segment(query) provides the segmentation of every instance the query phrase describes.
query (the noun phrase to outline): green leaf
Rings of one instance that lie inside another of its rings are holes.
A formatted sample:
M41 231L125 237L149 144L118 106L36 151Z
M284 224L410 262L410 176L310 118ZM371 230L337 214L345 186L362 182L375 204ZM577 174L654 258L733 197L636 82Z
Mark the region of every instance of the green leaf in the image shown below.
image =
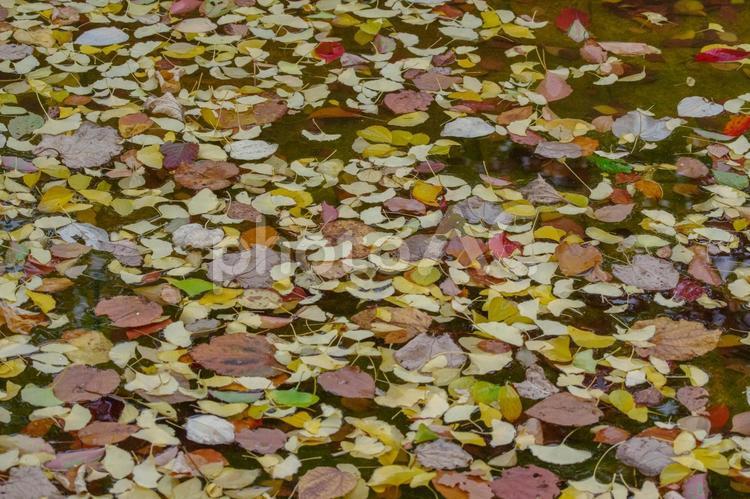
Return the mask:
M484 381L479 381L471 387L471 394L474 400L479 403L483 403L489 405L498 400L500 387L498 385Z
M417 431L415 436L414 443L417 444L438 439L440 437L432 431L424 424L420 424Z
M746 189L750 184L750 180L746 175L742 175L731 172L726 172L713 169L712 172L715 179L719 184L729 186L738 189Z
M170 278L166 280L172 285L185 292L191 297L198 295L210 290L214 288L214 284L208 281L196 278L190 278L181 280Z
M316 395L291 389L289 390L275 390L269 393L269 398L279 405L306 408L318 402L320 398Z
M592 155L587 159L601 170L608 173L630 173L633 169L633 167L622 161L607 158L595 155Z

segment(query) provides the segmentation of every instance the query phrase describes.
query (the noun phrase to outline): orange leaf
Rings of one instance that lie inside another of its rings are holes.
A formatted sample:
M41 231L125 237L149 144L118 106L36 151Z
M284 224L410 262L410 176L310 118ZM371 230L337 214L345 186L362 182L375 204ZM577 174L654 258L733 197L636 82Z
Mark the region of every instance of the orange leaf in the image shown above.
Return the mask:
M638 180L634 185L638 191L639 191L645 196L652 199L659 199L663 197L663 190L660 184L650 180Z

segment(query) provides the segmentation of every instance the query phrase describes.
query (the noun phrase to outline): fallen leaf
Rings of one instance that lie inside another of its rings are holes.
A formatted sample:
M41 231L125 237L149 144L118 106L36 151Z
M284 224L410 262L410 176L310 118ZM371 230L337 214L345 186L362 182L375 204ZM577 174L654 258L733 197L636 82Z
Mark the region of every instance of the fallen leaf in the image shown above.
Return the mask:
M185 163L180 163L174 171L174 177L176 182L180 185L189 189L198 191L204 189L209 189L213 191L223 189L232 185L234 179L239 173L238 167L233 163L220 161L206 160L201 160L191 164Z
M474 460L460 445L441 439L430 442L421 444L416 447L415 453L420 464L428 468L444 470L449 470L466 467Z
M562 273L567 276L577 275L587 271L601 264L603 259L601 253L596 247L592 246L578 244L560 243L555 250L555 256L558 262L558 265Z
M534 465L516 466L503 471L501 476L492 481L491 487L496 497L500 499L555 499L561 493L558 485L560 478L552 472Z
M721 333L719 329L708 330L703 324L694 321L682 320L675 321L667 317L659 317L655 319L637 321L632 325L632 329L641 329L651 326L656 328L655 335L648 340L654 346L637 349L638 353L643 357L652 355L664 360L686 361L705 354L713 350L717 347Z
M95 400L116 390L120 383L120 378L116 371L109 369L105 370L79 365L71 365L56 375L52 384L52 389L56 397L63 402L72 403Z
M104 165L121 152L120 137L115 129L111 127L100 127L88 122L83 122L73 135L43 135L42 139L33 151L35 155L54 156L60 156L64 165L73 169L91 168Z
M374 398L375 394L375 382L371 375L361 371L357 366L346 366L340 369L323 373L318 376L318 382L323 389L335 395L350 398Z
M674 455L672 444L655 438L647 437L634 437L621 444L617 447L616 456L618 460L625 464L636 468L643 474L647 476L656 476L668 465L672 463L672 458Z
M161 317L163 310L161 306L142 297L134 296L118 296L113 298L101 300L97 304L94 311L97 316L107 316L112 322L112 326L127 328L132 328L146 325L151 323Z
M255 429L244 429L237 433L235 437L236 442L247 451L261 455L272 454L283 448L287 440L287 434L280 430L275 428L257 428Z
M138 426L134 425L111 422L94 421L76 433L78 437L85 445L98 446L109 445L123 441L139 430Z
M440 356L444 358L445 362L439 365L450 368L457 368L462 366L466 361L466 356L461 348L451 339L450 335L446 334L435 336L422 333L412 339L405 345L395 352L394 356L397 362L403 367L409 370L416 371L421 369L429 362Z
M629 265L613 265L612 270L613 275L625 284L643 289L647 291L653 291L670 290L676 287L680 278L679 273L670 261L648 255L640 254L634 257Z
M552 395L531 407L524 412L529 416L534 417L545 422L562 426L585 426L593 424L599 421L603 414L597 407L595 401L582 399L575 396L567 392L561 392Z
M190 353L191 357L205 368L213 370L219 374L231 376L255 376L270 377L279 374L281 367L274 358L275 348L263 336L240 333L212 337L210 342L199 345L193 348Z
M357 484L357 477L351 473L345 472L333 467L320 466L312 469L300 477L298 484L297 483L299 499L332 499L344 496L353 490Z

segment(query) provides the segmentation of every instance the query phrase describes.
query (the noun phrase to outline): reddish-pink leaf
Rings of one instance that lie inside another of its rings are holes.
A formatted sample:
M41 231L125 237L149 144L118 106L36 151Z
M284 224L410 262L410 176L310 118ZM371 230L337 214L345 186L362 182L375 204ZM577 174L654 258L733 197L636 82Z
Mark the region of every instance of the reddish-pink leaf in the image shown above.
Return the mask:
M322 388L328 392L340 396L348 398L373 398L375 394L375 381L368 373L362 372L357 366L346 366L336 371L326 372L318 376L318 381Z
M136 296L120 296L109 299L106 299L99 302L94 310L96 315L100 316L104 315L110 318L114 326L126 328L133 328L146 325L152 323L162 315L163 310L161 306L142 297Z
M564 32L567 32L573 23L577 20L585 27L589 26L590 20L588 14L575 8L564 8L559 13L555 21L557 28Z
M750 56L750 52L742 49L719 47L700 52L694 56L695 61L700 62L714 63L733 62L742 60Z
M52 386L53 393L61 401L71 403L96 400L111 393L119 386L120 378L117 372L111 369L102 370L82 365L73 365L66 368L55 376Z
M163 163L163 167L168 170L172 170L177 168L182 164L190 164L197 159L199 149L199 145L196 143L184 143L166 142L160 146L160 153L164 156Z
M501 232L492 237L488 242L488 246L493 255L497 258L505 258L510 256L518 249L522 247L520 243L510 240L504 232Z
M344 46L339 42L321 42L314 50L315 55L327 63L333 62L341 57L345 52Z
M559 495L560 490L557 484L560 480L557 475L547 470L534 465L523 467L517 466L504 471L501 477L496 479L492 482L491 487L497 498L502 499L554 499Z

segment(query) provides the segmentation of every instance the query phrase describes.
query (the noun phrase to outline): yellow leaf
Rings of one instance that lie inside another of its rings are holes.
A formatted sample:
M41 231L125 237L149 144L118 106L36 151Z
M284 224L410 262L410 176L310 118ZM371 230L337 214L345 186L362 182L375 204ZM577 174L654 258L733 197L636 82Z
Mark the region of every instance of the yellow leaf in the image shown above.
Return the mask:
M502 413L497 409L486 404L479 402L480 418L484 425L488 427L492 425L493 420L502 420Z
M243 293L243 289L236 289L223 288L204 294L198 302L203 305L218 304L224 304L238 297Z
M688 468L678 463L672 463L663 468L660 474L660 485L663 486L679 482L689 475L692 471Z
M517 420L521 415L523 409L520 397L512 385L507 384L500 387L498 398L501 412L504 417L511 422Z
M584 348L605 348L611 346L616 341L613 337L598 335L594 333L576 328L572 326L568 326L568 333L576 344Z
M417 112L408 113L404 114L392 119L387 123L391 126L410 127L422 124L429 118L429 114L423 111L415 111Z
M387 465L376 469L369 480L368 484L376 493L383 493L388 486L398 486L406 484L410 482L416 477L425 471L417 468L411 468L401 465Z
M412 188L412 196L419 201L430 206L438 206L438 196L442 193L443 189L442 186L430 184L422 181L417 181Z
M393 140L392 132L385 127L378 125L374 125L361 130L357 131L358 136L370 142L387 144L391 144Z
M367 157L385 157L391 155L397 149L387 144L376 144L368 146L363 150L363 155Z
M0 378L10 378L14 377L18 375L25 370L26 365L21 358L16 358L0 364Z
M112 202L112 195L107 192L94 189L86 189L79 191L81 195L90 201L107 206L109 206Z
M534 231L534 237L540 239L549 239L554 240L560 242L561 238L565 236L566 232L560 229L554 227L550 225L546 225Z
M163 156L160 151L159 146L154 144L155 145L149 145L139 150L136 154L136 159L145 165L152 168L159 169L162 167L163 161Z
M609 401L612 405L620 411L627 414L629 410L630 411L635 408L635 402L631 394L624 390L619 389L613 391L608 395Z
M54 309L56 302L52 297L46 294L26 290L26 294L32 301L36 305L42 310L42 312L46 313Z
M544 342L552 348L542 349L541 352L545 357L554 362L569 362L573 359L569 348L570 340L569 336L561 336Z
M42 195L38 208L41 212L50 213L61 211L63 207L73 199L74 192L71 190L61 186L54 186L49 189Z
M162 53L164 56L179 59L192 59L197 56L202 55L205 51L205 47L200 45L196 46L183 42L177 42L167 47Z

